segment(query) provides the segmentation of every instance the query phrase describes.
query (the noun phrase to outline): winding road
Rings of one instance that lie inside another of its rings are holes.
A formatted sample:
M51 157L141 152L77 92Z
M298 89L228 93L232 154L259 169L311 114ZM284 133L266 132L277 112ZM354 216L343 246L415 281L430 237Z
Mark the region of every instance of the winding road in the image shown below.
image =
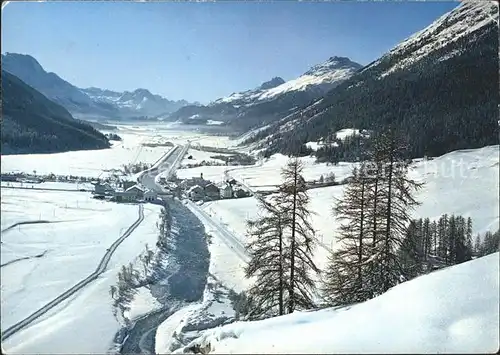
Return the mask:
M138 219L126 230L124 234L111 245L101 260L94 272L84 279L32 314L9 328L2 332L1 339L3 341L18 332L37 319L54 307L71 296L96 279L105 271L110 260L113 254L121 243L140 225L144 218L144 209L142 204L138 206Z

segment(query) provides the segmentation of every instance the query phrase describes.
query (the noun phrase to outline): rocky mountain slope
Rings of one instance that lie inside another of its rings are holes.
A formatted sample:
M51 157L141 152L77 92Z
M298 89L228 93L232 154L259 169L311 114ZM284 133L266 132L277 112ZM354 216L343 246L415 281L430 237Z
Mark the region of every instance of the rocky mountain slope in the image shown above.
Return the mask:
M363 66L344 57L331 57L326 62L316 65L298 78L285 82L282 78L276 77L254 89L243 92L235 93L223 98L218 99L206 106L186 106L169 116L171 120L180 120L187 123L191 118L200 121L212 120L223 121L231 125L236 129L245 130L277 120L305 106L317 98L346 80Z
M308 153L303 144L312 141L318 141L334 132L347 128L377 130L390 125L402 132L410 145L410 154L415 157L426 155L440 155L453 150L478 147L498 143L499 68L498 63L498 5L492 1L474 2L467 0L423 30L415 34L375 61L330 91L308 107L289 116L256 135L253 140L260 140L262 148L267 148L266 154L277 152L297 154ZM317 152L318 155L331 153L324 149Z
M113 119L164 116L188 104L185 100L171 101L159 95L154 95L145 89L138 89L132 92L118 92L96 88L80 89L61 78L54 73L46 72L36 59L28 55L13 53L6 53L2 58L2 69L18 77L26 83L42 93L51 100L61 105L71 112L75 117L84 118L108 118Z
M42 94L26 84L14 75L2 70L2 124L1 131L2 155L28 153L26 154L59 152L73 150L109 148L109 142L105 136L84 122L73 118L69 112L62 106L48 99Z

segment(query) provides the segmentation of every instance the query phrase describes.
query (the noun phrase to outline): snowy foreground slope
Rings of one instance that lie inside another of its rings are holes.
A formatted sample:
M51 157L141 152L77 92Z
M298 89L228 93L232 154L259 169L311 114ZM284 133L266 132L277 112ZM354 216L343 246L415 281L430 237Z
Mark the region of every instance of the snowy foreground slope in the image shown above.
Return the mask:
M350 307L298 313L256 322L239 322L208 330L190 345L199 344L203 347L209 346L212 353L360 353L491 353L499 350L499 252L475 260L441 270L398 285L379 297Z

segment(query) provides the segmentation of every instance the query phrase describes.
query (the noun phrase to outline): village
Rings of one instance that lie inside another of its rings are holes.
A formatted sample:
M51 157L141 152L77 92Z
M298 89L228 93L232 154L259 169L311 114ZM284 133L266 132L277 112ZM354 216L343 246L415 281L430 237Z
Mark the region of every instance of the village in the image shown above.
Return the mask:
M224 177L221 181L213 181L204 178L202 171L199 176L179 179L175 172L165 176L160 175L153 178L155 182L148 187L143 185L141 176L153 171L152 164L136 162L124 166L120 169L110 169L105 177L91 178L71 175L63 176L52 174L42 175L33 170L33 174L25 173L10 173L2 174L3 187L8 187L44 189L43 182L63 182L76 184L78 191L91 193L93 198L118 203L132 203L143 202L163 204L161 197L174 196L181 200L188 199L199 204L204 202L225 199L243 198L252 196L254 192L264 196L278 191L278 186L270 186L263 190L250 191L248 186L240 183L225 172ZM196 161L191 154L187 154L183 168L191 168L216 165L237 166L251 165L256 163L254 158L244 154L218 148L198 146L191 151L202 151L226 155L219 155L209 156L212 159L218 158L222 161L203 159ZM325 176L321 175L319 179L306 182L307 189L323 187L346 183L348 181L337 181L333 173L329 173ZM18 184L13 187L11 183Z
M179 179L174 175L167 180L165 177L160 177L157 182L162 187L164 192L158 192L152 189L148 189L138 182L134 181L119 181L114 184L107 182L93 182L94 189L92 192L94 198L99 199L103 199L115 202L146 202L159 203L159 196L174 196L180 199L189 199L194 202L207 201L213 201L221 199L227 199L248 197L252 194L248 191L235 180L231 179L218 183L204 179L202 172L199 177L194 177L187 179Z

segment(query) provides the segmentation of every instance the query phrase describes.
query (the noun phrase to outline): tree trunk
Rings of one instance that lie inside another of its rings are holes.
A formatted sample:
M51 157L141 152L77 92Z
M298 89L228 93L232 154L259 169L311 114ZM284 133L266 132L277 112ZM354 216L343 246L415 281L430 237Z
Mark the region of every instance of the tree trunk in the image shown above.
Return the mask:
M386 263L384 272L386 272L390 265L388 265L389 247L390 244L389 241L391 229L391 211L392 213L391 207L392 183L393 169L394 159L393 146L393 142L391 141L390 163L389 168L388 183L387 212L386 221L385 242L384 250L385 254L384 263ZM387 291L389 287L389 281L387 277L387 272L384 279L384 286L383 290Z
M282 231L280 231L279 240L279 253L280 257L279 268L279 315L283 315L284 313L284 293L283 286L284 288L283 281L284 274L283 265L283 235Z
M363 176L361 176L361 200L360 209L361 207L360 216L360 225L359 242L358 263L359 261L358 272L358 286L361 290L362 284L362 267L361 265L363 261L362 259L363 257L363 239L364 235L363 231L364 225L364 196L365 184L365 180Z
M292 222L291 238L291 242L290 271L290 283L289 298L289 302L288 313L293 313L295 307L294 292L294 278L295 264L294 266L295 258L295 245L296 213L296 209L297 187L297 166L295 166L294 176L293 197Z

